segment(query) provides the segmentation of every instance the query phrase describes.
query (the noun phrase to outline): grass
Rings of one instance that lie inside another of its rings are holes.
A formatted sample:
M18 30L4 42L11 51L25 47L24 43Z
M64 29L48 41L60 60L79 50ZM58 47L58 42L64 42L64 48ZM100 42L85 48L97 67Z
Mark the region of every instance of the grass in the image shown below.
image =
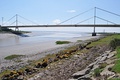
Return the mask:
M102 69L98 68L97 67L94 71L94 76L96 77L100 76L100 74L102 71Z
M25 55L18 55L15 54L8 56L3 59L10 60L20 57Z
M115 73L120 73L120 60L118 60L114 63L116 64L112 67L112 71L117 72Z
M99 40L100 41L92 42L89 46L88 44L89 47L99 45L106 45L104 44L108 45L110 42L112 40L116 38L116 39L120 39L120 34L113 34L115 35L111 35Z
M10 73L10 70L5 70L4 72L0 73L0 80L1 80L1 77L5 74Z
M116 57L119 58L120 58L120 46L119 47L118 46L116 50L117 52Z
M72 42L69 41L56 41L56 44L68 44Z
M77 42L82 42L82 40L77 40Z
M108 79L111 80L120 80L120 78L110 78L112 79Z
M120 73L120 60L118 60L114 63L116 64L112 67L112 71L117 72L115 73ZM116 58L119 59L120 59L120 46L118 48L117 46L116 52L117 50Z

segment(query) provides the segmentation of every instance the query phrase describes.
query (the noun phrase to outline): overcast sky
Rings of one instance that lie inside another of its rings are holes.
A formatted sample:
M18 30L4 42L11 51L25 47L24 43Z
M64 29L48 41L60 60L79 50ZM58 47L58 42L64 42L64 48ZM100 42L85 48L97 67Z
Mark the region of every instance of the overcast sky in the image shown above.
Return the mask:
M120 14L120 0L0 0L0 18L1 16L0 22L2 22L2 17L4 17L4 22L6 21L16 14L20 15L30 20L39 24L56 24L61 22L71 17L83 12L92 8L97 7L110 11L115 13ZM103 18L108 19L111 21L116 22L120 21L120 17L115 16L101 11L99 10L97 10L97 15ZM69 24L74 24L91 17L93 17L93 13L94 13L92 10L87 13L76 18L67 22ZM18 20L22 23L31 23L27 21L26 21L21 18L18 17ZM9 22L7 23L11 23L15 21L15 18ZM106 23L108 22L97 20L102 23L102 22ZM86 21L86 23L91 23L92 19L91 21Z

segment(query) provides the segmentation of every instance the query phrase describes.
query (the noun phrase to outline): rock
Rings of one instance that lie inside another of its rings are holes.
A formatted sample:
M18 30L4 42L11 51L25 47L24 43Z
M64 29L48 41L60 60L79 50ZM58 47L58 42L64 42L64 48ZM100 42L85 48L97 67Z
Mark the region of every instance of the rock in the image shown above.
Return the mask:
M68 79L71 80L79 80L77 79Z
M20 80L24 80L24 76L22 75L21 75L16 79Z
M109 54L107 58L108 58L108 59L114 56L116 56L114 55L118 52L114 51L110 53Z
M101 63L101 61L105 61L107 58L107 56L103 56L100 61Z
M116 55L114 54L109 54L107 57L108 59Z
M87 68L83 70L73 74L72 77L76 79L89 73L91 69L89 68Z
M105 53L110 53L111 51L110 49L109 51L105 51Z
M97 64L96 63L93 67L92 71L93 71L100 66Z
M74 55L75 58L79 58L79 55Z
M90 75L88 74L84 76L78 78L78 80L92 80Z
M94 67L95 63L91 63L87 68L93 69L92 68Z
M115 65L113 64L106 66L105 69L99 74L103 76L104 75L109 75L110 76L115 74L115 73L108 70L108 68L112 67L113 66Z

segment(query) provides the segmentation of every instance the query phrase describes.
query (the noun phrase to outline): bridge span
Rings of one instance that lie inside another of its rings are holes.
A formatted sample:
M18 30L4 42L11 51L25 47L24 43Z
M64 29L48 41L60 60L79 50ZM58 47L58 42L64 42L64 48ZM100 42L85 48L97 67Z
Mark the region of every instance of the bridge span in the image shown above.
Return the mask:
M113 24L88 24L76 25L72 24L74 25L66 24L68 25L26 25L12 26L0 26L2 27L13 28L20 27L18 28L22 27L20 28L25 27L120 27L120 24L115 24L117 25Z

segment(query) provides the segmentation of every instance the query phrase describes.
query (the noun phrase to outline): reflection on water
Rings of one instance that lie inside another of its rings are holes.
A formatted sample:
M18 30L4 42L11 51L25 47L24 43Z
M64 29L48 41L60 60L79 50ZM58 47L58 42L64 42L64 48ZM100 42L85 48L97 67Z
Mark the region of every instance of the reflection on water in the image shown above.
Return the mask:
M88 34L77 32L70 32L66 31L68 32L62 31L34 31L34 32L26 34L26 35L17 36L5 39L0 40L0 47L2 47L14 45L29 44L30 43L43 42L47 41L60 40L69 39L75 37L79 37L83 36L88 35Z

